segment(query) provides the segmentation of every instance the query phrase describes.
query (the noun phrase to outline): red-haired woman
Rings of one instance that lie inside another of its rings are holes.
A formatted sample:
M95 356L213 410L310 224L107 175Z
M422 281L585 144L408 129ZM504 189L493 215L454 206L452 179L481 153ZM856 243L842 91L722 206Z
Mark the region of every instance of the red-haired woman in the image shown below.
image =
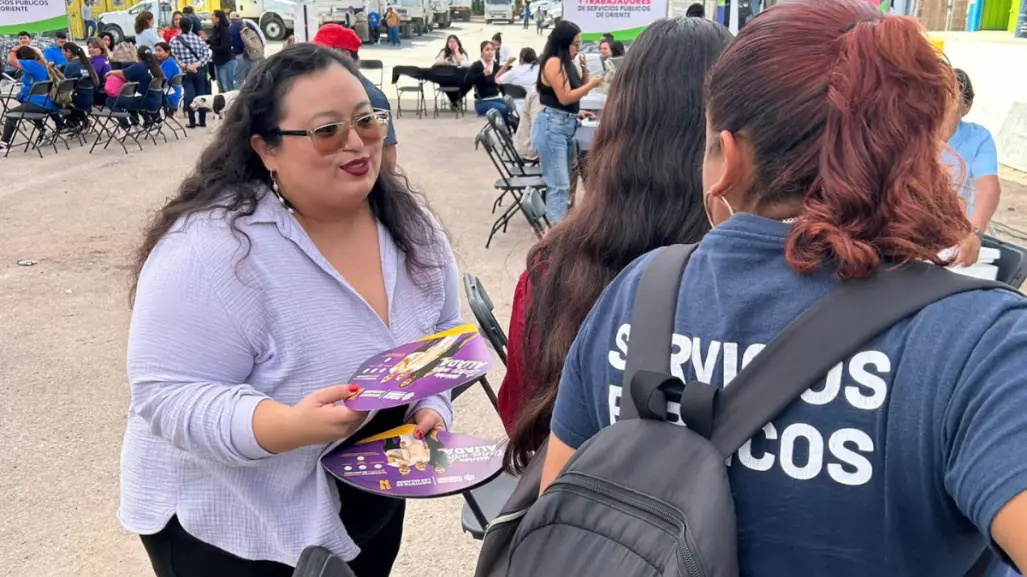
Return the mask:
M798 0L768 8L743 29L712 70L708 82L706 154L703 169L705 203L713 230L702 239L683 276L674 323L673 374L722 387L792 320L839 284L870 275L880 268L913 261L932 261L971 232L939 153L957 85L951 69L939 59L915 20L882 14L863 0ZM955 577L964 575L992 541L1022 570L1027 567L1027 300L1011 291L971 291L941 300L879 335L784 411L738 451L729 470L738 523L740 576L751 577L790 575ZM634 262L612 283L584 322L565 364L557 398L542 485L547 488L578 447L617 417L634 291L653 254Z

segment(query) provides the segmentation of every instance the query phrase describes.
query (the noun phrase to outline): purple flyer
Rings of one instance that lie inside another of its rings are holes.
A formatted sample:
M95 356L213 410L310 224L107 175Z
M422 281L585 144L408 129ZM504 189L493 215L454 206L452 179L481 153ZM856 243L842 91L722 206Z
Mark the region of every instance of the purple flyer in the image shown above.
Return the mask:
M350 408L359 411L380 410L411 403L474 381L485 375L492 366L492 357L487 346L474 325L466 324L395 348L370 358L357 371L350 382L360 386L361 392L344 403Z
M366 492L398 498L430 498L447 496L464 492L492 480L500 473L504 449L500 443L444 431L432 431L422 440L414 437L415 425L405 425L362 441L345 449L336 449L321 457L322 467L342 481Z

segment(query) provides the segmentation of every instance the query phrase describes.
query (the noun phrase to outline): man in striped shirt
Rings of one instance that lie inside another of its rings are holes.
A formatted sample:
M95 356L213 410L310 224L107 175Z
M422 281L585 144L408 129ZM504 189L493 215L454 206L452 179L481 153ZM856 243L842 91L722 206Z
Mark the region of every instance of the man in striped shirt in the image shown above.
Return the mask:
M182 33L174 37L170 43L172 54L181 67L184 73L183 85L184 93L183 103L189 118L188 128L202 127L206 126L206 110L199 110L199 124L196 123L195 114L190 105L195 97L199 95L210 94L210 87L207 77L207 64L210 60L211 54L209 47L200 37L193 33L194 21L190 18L182 18L180 24Z

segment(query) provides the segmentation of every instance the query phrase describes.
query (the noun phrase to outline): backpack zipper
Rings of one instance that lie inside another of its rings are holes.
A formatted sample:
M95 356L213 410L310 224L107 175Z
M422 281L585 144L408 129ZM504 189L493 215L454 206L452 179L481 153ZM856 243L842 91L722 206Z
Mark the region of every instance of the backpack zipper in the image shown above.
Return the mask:
M687 525L684 515L674 507L650 498L643 498L631 490L592 476L576 472L569 472L562 475L550 485L546 492L555 491L567 491L583 497L602 502L609 499L615 503L628 506L649 515L649 521L677 539L677 555L687 571L688 577L705 577L705 572L701 570L689 546L686 535ZM574 489L583 489L595 494L586 494ZM656 518L660 522L653 522L652 516ZM606 498L597 500L596 495Z
M526 515L529 509L525 508L503 515L497 516L488 526L485 530L483 539L488 536L491 531L499 525L500 525L518 520Z

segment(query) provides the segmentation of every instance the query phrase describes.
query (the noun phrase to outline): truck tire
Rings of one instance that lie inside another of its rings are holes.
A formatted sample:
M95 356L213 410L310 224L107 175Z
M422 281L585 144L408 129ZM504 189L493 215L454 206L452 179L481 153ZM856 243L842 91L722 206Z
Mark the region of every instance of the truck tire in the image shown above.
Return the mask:
M101 27L100 32L101 34L107 32L108 32L112 35L114 44L115 46L124 40L124 34L120 26L116 25L107 25Z
M261 28L266 38L270 41L280 41L285 39L287 35L287 30L281 18L276 15L268 16L261 25Z
M425 27L423 19L416 19L414 25L414 31L417 36L423 36Z

